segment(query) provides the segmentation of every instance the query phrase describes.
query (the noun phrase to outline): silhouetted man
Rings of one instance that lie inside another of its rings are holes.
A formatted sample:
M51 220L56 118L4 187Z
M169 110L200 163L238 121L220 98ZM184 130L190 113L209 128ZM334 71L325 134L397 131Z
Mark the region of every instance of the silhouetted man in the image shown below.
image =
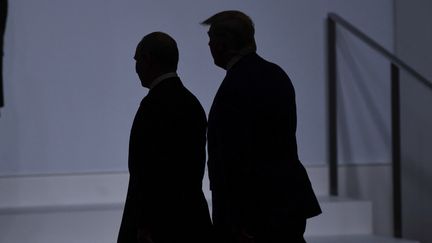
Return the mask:
M228 71L216 94L209 114L208 133L208 149L209 157L208 164L213 204L213 223L217 232L220 242L304 242L303 236L306 225L306 219L320 214L321 210L313 191L307 174L298 157L296 139L296 108L294 88L287 74L278 66L263 59L257 55L254 37L254 26L252 20L246 15L238 11L225 11L217 14L201 23L209 26L209 46L215 65Z
M159 243L206 242L211 225L207 202L202 191L202 182L205 166L206 122L206 115L198 100L183 85L176 73L179 54L175 40L165 33L155 32L144 37L137 47L135 55L137 73L143 86L150 89L148 94L142 101L136 115L131 129L129 149L129 170L130 176L126 202L118 239L119 243L149 242Z

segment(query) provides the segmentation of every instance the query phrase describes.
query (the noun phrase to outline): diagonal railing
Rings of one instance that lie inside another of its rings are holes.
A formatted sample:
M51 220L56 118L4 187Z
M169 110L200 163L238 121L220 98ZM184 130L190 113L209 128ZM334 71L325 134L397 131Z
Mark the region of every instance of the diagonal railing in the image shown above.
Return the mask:
M391 78L391 106L392 148L392 161L393 199L394 233L395 237L402 238L402 202L401 179L401 147L400 124L400 84L399 73L401 68L412 76L426 87L432 90L432 82L424 77L411 67L354 26L336 14L330 13L327 18L327 71L328 93L328 110L329 114L328 121L328 141L329 151L328 155L330 186L330 194L335 196L338 195L338 174L337 119L337 73L336 36L336 27L340 26L361 40L374 50L381 54L390 62Z

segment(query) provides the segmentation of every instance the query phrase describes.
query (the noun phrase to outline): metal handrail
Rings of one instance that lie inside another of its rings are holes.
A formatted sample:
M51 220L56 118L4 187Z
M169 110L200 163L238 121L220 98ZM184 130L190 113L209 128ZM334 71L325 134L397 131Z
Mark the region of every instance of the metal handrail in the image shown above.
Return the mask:
M344 28L353 34L364 42L370 47L380 53L390 61L398 67L406 71L411 75L416 78L416 80L420 81L426 86L432 90L432 81L427 79L413 68L379 44L361 31L353 25L338 15L333 13L329 13L328 18Z
M338 15L330 12L327 19L327 70L328 92L328 107L329 111L328 124L328 148L329 178L330 194L335 196L338 195L338 171L337 130L337 66L336 43L336 25L339 25L361 40L374 50L381 54L390 61L391 79L391 99L392 121L392 154L393 170L392 174L393 186L393 202L394 224L394 233L395 237L402 238L402 201L401 178L401 151L400 120L400 69L404 70L414 77L429 89L432 89L432 82L420 74L415 70L382 46L354 26Z

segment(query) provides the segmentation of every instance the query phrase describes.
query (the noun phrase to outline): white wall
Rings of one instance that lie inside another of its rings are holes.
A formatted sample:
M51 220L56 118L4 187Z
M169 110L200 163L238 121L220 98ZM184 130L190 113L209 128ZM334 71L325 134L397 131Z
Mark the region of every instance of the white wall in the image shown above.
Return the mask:
M146 93L139 85L134 69L132 56L137 43L144 34L157 30L168 32L177 40L180 50L180 60L179 73L185 84L202 102L207 112L224 72L213 65L207 45L206 29L198 23L212 14L224 9L239 9L245 11L255 20L258 51L262 56L281 65L290 74L297 92L298 112L298 136L300 155L305 164L324 164L326 159L326 96L324 54L325 38L324 23L327 12L332 11L345 17L388 48L393 46L392 1L320 0L260 1L212 1L190 0L185 1L101 0L86 1L48 0L33 1L15 0L10 2L9 20L6 33L4 83L6 106L1 110L0 127L0 175L46 173L120 171L126 171L128 135L133 116L140 100ZM386 117L386 107L374 98L363 104L365 92L361 91L359 99L347 101L348 109L358 106L365 115L361 124L352 123L349 112L342 113L349 126L349 133L343 133L343 144L350 146L341 157L350 163L387 162L387 144L385 135L375 133L387 122L384 117L376 122L367 106L372 105L376 111ZM341 53L347 53L353 56L341 60L341 74L347 81L368 80L381 80L380 60L342 31L338 34L345 40L339 45ZM363 75L358 76L353 68L354 62L359 63Z
M401 82L401 102L402 154L402 178L403 232L404 236L416 239L424 243L432 243L432 233L430 229L432 222L432 195L430 187L432 183L432 154L431 150L432 134L432 110L429 106L432 102L432 90L427 88L402 71ZM431 67L432 59L432 29L430 25L432 18L430 14L432 10L432 1L418 0L410 1L396 0L395 19L395 43L398 56L412 66L428 79L432 81L432 71Z
M385 164L375 164L371 165L346 165L339 168L339 196L360 200L366 200L372 202L373 217L372 215L373 227L373 233L377 235L388 236L393 236L393 216L392 169L391 165Z
M0 198L0 242L85 242L111 242L116 238L127 188L128 173L98 173L96 174L74 174L0 177L0 195L5 195ZM387 165L358 165L354 166L342 166L340 172L340 187L341 195L361 200L346 199L342 198L332 199L328 197L328 170L326 166L313 166L307 168L314 189L320 201L324 214L308 222L308 235L325 235L370 234L391 235L392 220L391 215L391 187L390 183L391 167ZM203 191L209 201L210 195L207 176L203 184Z

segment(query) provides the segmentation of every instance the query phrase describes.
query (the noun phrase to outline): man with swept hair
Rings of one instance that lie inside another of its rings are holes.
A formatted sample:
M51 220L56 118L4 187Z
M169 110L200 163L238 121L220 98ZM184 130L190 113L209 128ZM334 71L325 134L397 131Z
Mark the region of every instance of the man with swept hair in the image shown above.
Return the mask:
M162 32L154 32L145 36L138 45L135 53L136 71L143 86L150 89L147 95L142 101L135 117L132 127L130 136L128 165L130 175L127 196L124 211L117 243L177 243L190 242L203 243L208 242L211 225L207 202L202 191L202 181L204 173L205 163L206 126L207 124L205 112L196 97L185 88L176 72L179 56L177 45L174 39Z
M257 243L282 242L305 242L303 236L308 218L318 215L321 211L305 169L298 158L296 136L296 114L295 91L290 79L280 67L261 58L256 52L256 45L254 37L254 24L248 16L239 11L224 11L214 15L203 22L202 25L209 25L209 46L215 65L228 71L216 94L209 114L208 129L208 163L213 211L212 216L214 226L220 242L253 242Z

